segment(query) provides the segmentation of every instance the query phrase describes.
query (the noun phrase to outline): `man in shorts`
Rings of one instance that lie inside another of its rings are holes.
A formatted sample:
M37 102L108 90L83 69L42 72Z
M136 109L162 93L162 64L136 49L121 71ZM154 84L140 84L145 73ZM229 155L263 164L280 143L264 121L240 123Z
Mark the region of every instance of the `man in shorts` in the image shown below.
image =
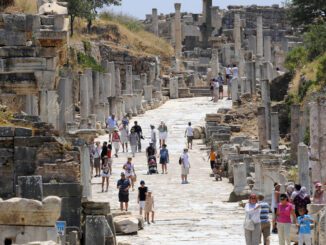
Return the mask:
M189 121L188 126L185 131L185 137L187 137L187 145L188 149L192 149L192 145L194 133L193 127L192 129L191 125L191 121L190 123Z
M128 179L127 180L124 172L121 173L121 178L117 183L117 187L119 190L119 194L118 194L120 205L120 210L123 211L123 207L125 203L125 211L128 211L129 193L130 183Z
M108 130L109 136L109 142L112 142L112 135L114 131L118 126L117 121L115 119L115 115L113 114L109 117L108 118L106 122L106 126Z
M145 208L146 194L148 190L149 189L145 186L145 182L146 181L142 180L140 182L140 187L138 189L138 202L140 210L139 211L140 216L142 216L144 208ZM145 218L145 222L146 220L146 215L144 216Z
M181 164L180 162L181 168L181 174L182 184L189 184L187 177L189 173L190 165L189 159L188 150L189 149L185 148L181 157Z

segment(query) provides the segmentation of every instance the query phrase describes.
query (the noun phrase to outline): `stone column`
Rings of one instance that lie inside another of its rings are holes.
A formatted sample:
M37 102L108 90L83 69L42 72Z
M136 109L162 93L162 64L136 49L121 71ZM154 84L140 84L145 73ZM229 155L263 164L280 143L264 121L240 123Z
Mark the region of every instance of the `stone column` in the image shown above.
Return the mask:
M133 84L132 77L132 67L131 65L127 65L126 68L126 94L132 94L133 92L133 86L132 82Z
M254 55L256 55L257 45L257 41L256 36L252 35L250 35L248 39L248 49L251 50Z
M103 75L104 91L104 101L107 102L108 102L108 98L111 97L112 97L112 89L111 91L112 85L112 77L110 73L104 73Z
M153 91L153 87L149 85L150 86L144 86L144 99L149 102L153 101L152 100Z
M211 12L212 4L212 0L203 0L203 9L205 25L203 25L202 32L202 40L203 44L202 46L204 49L209 47L208 39L210 38L212 31L212 17Z
M256 94L256 77L255 62L250 61L245 63L247 64L245 65L246 69L247 79L250 81L251 85L250 87L251 89L250 93L253 95Z
M233 34L235 54L235 58L238 62L240 58L241 44L241 26L240 15L239 13L235 13L234 16L234 25Z
M219 62L218 51L217 49L213 49L212 52L212 56L210 64L211 65L212 75L213 77L217 77L219 72L220 72L219 67Z
M301 142L302 143L298 144L298 148L297 153L298 153L297 160L298 158L299 177L299 183L307 189L308 193L310 193L311 187L310 173L309 166L309 161L308 148L305 144Z
M115 70L115 92L116 96L121 96L121 84L120 69L118 66Z
M300 105L296 104L292 104L294 105L291 105L291 159L293 163L293 164L297 164L297 151L299 142L299 138L300 116Z
M80 118L83 119L87 119L89 114L88 115L89 109L88 109L89 107L88 90L88 81L86 76L82 74L81 76L80 74Z
M277 152L278 151L279 143L279 119L278 112L271 112L271 148L272 150Z
M115 97L116 95L116 84L115 67L115 63L113 62L109 62L108 67L108 72L110 73L111 77L111 82L110 91L111 89L110 97Z
M142 90L142 83L139 75L134 75L133 78L133 91Z
M125 109L124 108L125 113L129 115L130 116L132 116L133 112L132 103L132 95L128 94L123 94L125 95L122 95L124 103Z
M147 74L145 73L141 73L140 77L142 88L144 91L144 87L147 86Z
M39 98L40 98L39 102L40 112L40 117L41 121L46 122L48 122L48 109L47 105L48 101L47 90L43 89L39 92Z
M155 80L156 74L156 70L155 63L150 63L149 66L149 70L148 81L148 85L153 85Z
M175 13L174 28L175 34L174 32L175 38L175 54L177 58L180 58L182 54L182 35L181 18L181 11L180 13L181 8L181 4L179 3L175 3Z
M83 187L83 191L82 194L83 198L85 198L90 201L92 198L92 191L91 176L90 163L89 165L90 159L89 147L86 144L80 148L80 152L81 168L81 183Z
M169 82L170 94L170 99L175 99L179 98L178 88L179 90L178 78L177 78L173 77L175 78L171 78Z
M38 106L37 102L38 102L35 95L27 94L26 96L25 94L25 99L24 101L25 105L24 112L29 115L33 115L37 116L38 114Z
M271 59L271 36L264 36L264 57L265 61L269 62L273 61Z
M258 110L257 114L258 126L258 130L259 144L260 150L265 149L267 146L266 128L265 112L265 108L263 107L258 107L257 110Z
M93 73L93 92L94 104L95 108L97 107L100 102L100 77L99 72L95 71Z
M263 20L262 15L258 15L257 18L257 38L256 36L257 42L257 56L258 58L262 58L263 56Z
M152 11L152 32L157 36L159 36L159 32L158 19L158 12L156 8L153 8Z
M238 101L239 97L239 85L238 87L239 78L234 78L233 80L232 78L231 88L232 86L231 90L232 89L231 95L232 99L232 102L235 103Z
M47 91L47 95L48 101L47 100L48 114L48 123L52 124L53 125L55 129L59 129L59 107L58 98L58 94L56 90L51 90L53 91Z
M271 139L270 135L271 129L271 120L270 116L271 108L270 89L270 85L268 80L262 80L261 83L262 102L262 106L265 107L265 114L266 130L266 134L267 140Z
M68 78L61 78L59 81L58 91L59 95L59 131L63 133L66 129L66 124L68 123L72 123L74 120L74 113L73 92L73 85L72 81Z
M133 110L132 116L136 116L138 115L137 102L137 96L134 92L132 95L131 102L131 106L132 112Z
M87 78L88 93L89 105L88 110L88 114L93 114L95 110L94 98L93 87L93 79L92 81L93 74L92 69L86 68L88 69L85 69L84 73Z

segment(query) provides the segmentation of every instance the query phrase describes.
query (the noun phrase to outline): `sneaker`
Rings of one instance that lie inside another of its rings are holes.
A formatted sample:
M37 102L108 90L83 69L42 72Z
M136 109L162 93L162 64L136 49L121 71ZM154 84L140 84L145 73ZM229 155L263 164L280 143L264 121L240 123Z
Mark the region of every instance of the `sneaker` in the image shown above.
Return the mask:
M275 234L279 233L278 232L277 228L273 228L275 229L272 229L272 233Z
M189 182L187 181L185 181L185 184L189 184Z
M183 180L181 183L182 184L186 184Z

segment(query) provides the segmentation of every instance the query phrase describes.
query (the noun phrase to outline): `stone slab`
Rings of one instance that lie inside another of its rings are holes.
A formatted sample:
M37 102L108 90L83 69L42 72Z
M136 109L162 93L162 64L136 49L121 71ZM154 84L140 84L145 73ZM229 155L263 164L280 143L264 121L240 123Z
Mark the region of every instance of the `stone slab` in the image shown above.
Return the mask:
M0 127L0 137L12 137L14 136L14 132L16 130L12 127Z
M50 196L69 197L81 197L82 191L82 187L80 184L76 183L59 183L55 184L47 183L43 183L43 190L44 196Z
M20 197L30 199L39 200L39 201L43 200L43 191L42 180L42 176L18 176L18 185L19 193Z
M22 137L28 137L32 136L33 132L31 128L15 128L15 136Z

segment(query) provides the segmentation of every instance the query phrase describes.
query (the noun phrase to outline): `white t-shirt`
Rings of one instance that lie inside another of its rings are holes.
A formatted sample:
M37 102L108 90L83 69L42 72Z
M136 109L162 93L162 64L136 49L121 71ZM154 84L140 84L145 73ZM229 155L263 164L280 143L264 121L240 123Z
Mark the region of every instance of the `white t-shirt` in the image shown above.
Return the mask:
M183 163L182 163L185 168L189 168L190 167L189 158L188 154L187 153L183 153L181 157Z
M193 128L190 126L189 125L186 129L186 135L189 137L193 136Z
M232 68L233 78L239 77L238 76L238 67L234 67Z
M231 75L231 68L229 67L226 68L226 73L227 75Z

